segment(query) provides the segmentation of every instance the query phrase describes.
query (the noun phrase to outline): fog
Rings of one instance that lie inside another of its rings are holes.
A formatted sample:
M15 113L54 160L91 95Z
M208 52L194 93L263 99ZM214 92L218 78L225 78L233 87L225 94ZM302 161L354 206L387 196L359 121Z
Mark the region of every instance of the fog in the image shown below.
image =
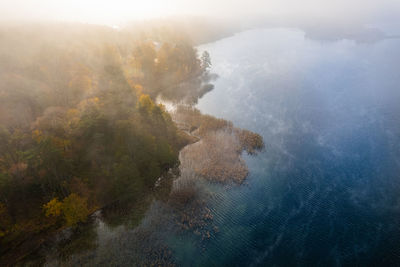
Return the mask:
M0 20L46 20L69 21L118 25L129 21L174 16L206 16L230 19L264 17L286 19L298 18L314 20L318 19L341 21L347 21L373 24L396 20L400 15L400 1L394 0L339 0L335 1L323 0L246 0L204 0L200 1L188 0L164 0L132 1L116 0L112 1L102 0L16 0L12 1L2 0L0 4Z
M53 0L0 0L0 266L76 265L161 266L233 266L383 265L385 257L399 265L400 215L400 121L400 75L400 0ZM162 102L175 107L167 111Z

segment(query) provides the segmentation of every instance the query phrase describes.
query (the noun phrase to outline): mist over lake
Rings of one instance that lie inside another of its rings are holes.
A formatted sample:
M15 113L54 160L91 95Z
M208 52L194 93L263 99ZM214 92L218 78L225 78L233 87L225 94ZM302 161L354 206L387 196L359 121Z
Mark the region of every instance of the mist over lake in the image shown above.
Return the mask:
M26 0L16 0L0 7L0 266L380 266L400 266L400 45L399 2L395 0L341 0L333 1L305 0L295 3L291 0L205 1L114 1L40 0L34 4Z

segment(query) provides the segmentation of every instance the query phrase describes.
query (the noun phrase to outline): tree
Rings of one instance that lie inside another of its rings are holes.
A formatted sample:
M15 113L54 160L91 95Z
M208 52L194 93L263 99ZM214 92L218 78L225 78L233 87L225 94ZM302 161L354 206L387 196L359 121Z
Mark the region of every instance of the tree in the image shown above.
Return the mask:
M149 74L151 78L152 76L155 68L155 61L157 53L153 44L149 42L144 42L137 46L133 52L133 54L135 61L138 65L144 74L145 76Z
M204 51L202 54L201 59L201 66L203 71L207 71L211 66L212 65L211 63L211 59L210 55L208 51Z
M67 226L73 226L77 224L78 222L82 222L86 221L89 211L87 207L87 200L81 197L74 193L73 193L64 199L62 203L62 209L66 223Z
M78 222L82 222L86 221L89 211L87 207L87 200L81 197L74 193L72 193L61 202L56 198L54 198L44 205L44 208L46 217L59 217L62 215L64 218L67 226L75 226Z
M51 200L42 207L44 208L46 217L50 217L50 216L54 217L58 217L61 215L62 211L62 203L56 198L54 198Z
M152 110L153 110L155 106L153 101L151 99L149 95L141 95L139 99L139 111L143 113L144 114L150 114Z

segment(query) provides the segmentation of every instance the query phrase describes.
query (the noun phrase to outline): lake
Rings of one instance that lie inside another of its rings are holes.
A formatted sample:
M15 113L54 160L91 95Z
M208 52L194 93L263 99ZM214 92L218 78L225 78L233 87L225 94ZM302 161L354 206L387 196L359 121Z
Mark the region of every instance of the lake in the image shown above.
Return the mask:
M233 121L235 125L260 133L266 144L266 152L258 156L245 158L251 170L247 185L224 191L222 200L215 204L216 220L222 231L208 246L206 255L198 256L197 265L254 266L294 266L387 265L400 264L400 145L400 41L392 39L371 43L360 43L350 40L340 40L331 42L306 39L302 31L294 29L265 29L249 31L200 47L210 52L213 62L213 69L220 77L215 83L215 89L200 100L198 107L204 112Z
M251 30L199 47L210 52L213 66L212 72L218 74L214 89L200 100L197 107L204 113L230 120L237 126L259 133L264 138L265 151L256 156L243 155L251 173L243 185L224 185L199 181L198 186L204 194L213 218L207 227L210 236L205 238L190 231L178 231L174 226L174 211L166 208L162 201L154 200L139 224L111 226L96 218L95 227L86 233L90 238L77 239L86 249L71 255L68 261L72 264L111 266L136 265L139 256L161 253L179 266L291 266L400 265L400 42L397 38L365 43L348 40L327 41L306 39L304 31L296 29L274 28ZM47 255L47 265L57 265L59 260ZM95 240L88 245L85 240Z

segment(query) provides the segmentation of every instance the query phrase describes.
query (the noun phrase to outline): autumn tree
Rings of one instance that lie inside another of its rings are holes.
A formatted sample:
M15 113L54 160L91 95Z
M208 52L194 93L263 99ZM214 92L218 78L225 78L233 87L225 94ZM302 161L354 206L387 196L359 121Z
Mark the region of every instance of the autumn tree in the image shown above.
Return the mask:
M45 213L46 217L53 217L57 218L62 216L67 226L73 226L80 222L86 221L89 211L87 205L87 200L81 197L74 193L72 193L61 202L56 198L54 198L47 203L43 206Z

